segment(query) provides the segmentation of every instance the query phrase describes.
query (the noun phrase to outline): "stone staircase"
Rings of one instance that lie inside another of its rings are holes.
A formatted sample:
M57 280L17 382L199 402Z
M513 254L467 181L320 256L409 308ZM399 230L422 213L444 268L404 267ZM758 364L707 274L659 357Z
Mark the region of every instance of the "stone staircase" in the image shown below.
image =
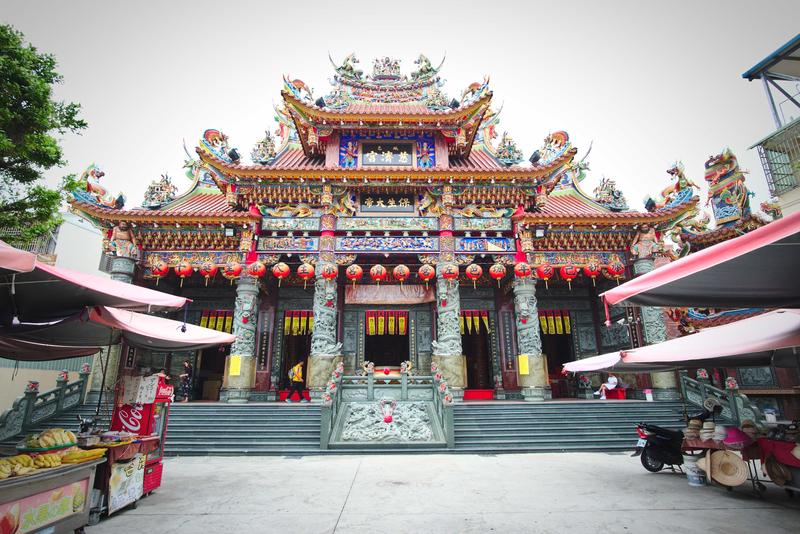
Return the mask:
M166 456L207 455L303 455L320 453L320 406L316 404L282 404L278 403L260 404L232 404L176 403L171 406L165 449Z
M592 451L608 451L629 450L633 448L638 437L635 428L636 422L645 422L674 429L683 428L683 404L679 402L612 401L562 402L528 403L462 403L454 406L455 452L496 453L525 452Z
M454 404L455 451L438 448L386 448L372 453L447 453L494 453L584 451L624 451L632 449L636 441L635 423L642 421L670 428L681 428L684 424L682 420L683 406L680 402L606 401L556 402L539 403L509 402L470 402ZM320 424L321 408L319 404L288 404L274 403L237 405L233 404L179 403L172 405L165 451L167 456L204 455L292 455L370 453L362 449L339 448L320 450ZM86 416L93 415L95 406L88 404L45 422L42 428L62 428L77 430L77 413ZM17 437L2 444L7 447L21 438ZM101 422L101 428L107 428L108 420Z

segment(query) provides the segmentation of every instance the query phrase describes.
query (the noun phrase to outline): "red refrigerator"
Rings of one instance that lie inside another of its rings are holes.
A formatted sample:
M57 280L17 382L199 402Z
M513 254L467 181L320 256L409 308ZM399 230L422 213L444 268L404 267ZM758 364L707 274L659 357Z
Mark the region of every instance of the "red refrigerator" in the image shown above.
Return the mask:
M147 495L161 485L163 467L162 462L169 416L169 409L174 390L173 386L166 384L163 378L159 377L154 403L116 405L112 419L111 430L131 432L143 436L157 435L159 439L159 446L147 455L144 477L143 494Z

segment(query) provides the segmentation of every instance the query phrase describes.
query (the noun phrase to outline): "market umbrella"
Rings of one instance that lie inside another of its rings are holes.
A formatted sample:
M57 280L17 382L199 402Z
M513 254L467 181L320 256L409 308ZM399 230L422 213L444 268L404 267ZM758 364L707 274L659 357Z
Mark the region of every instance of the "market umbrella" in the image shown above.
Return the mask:
M564 370L570 372L585 372L611 368L626 371L665 370L689 367L767 366L772 365L780 367L797 367L800 362L800 354L794 349L800 345L800 309L779 309L733 323L701 330L697 333L656 344L634 349L614 352L571 362L564 365Z
M38 361L53 360L87 356L92 355L100 351L100 346L65 346L39 343L18 339L0 337L0 353L5 358L15 360Z
M68 318L50 323L38 324L22 324L0 329L0 339L6 337L29 342L67 346L98 345L117 344L122 338L131 346L163 351L195 350L210 346L232 343L235 339L233 335L182 322L125 310L102 306L94 306Z
M13 322L43 322L70 316L88 306L109 306L140 311L153 311L182 307L189 299L98 276L49 265L34 260L34 265L29 270L31 255L2 243L0 250L0 324L9 325Z
M611 305L623 302L647 306L704 307L721 308L800 308L800 276L796 273L800 262L800 211L764 226L744 235L710 247L640 276L602 294L605 304Z

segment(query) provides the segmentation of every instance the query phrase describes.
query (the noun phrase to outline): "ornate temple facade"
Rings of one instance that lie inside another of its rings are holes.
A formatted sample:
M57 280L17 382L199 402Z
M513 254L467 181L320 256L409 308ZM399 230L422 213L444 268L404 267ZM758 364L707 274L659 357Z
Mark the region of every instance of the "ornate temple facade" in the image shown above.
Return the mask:
M412 73L403 74L399 61L381 57L365 75L352 54L335 67L330 93L317 97L302 80L285 78L275 116L277 123L251 151L249 163L220 130L206 130L185 167L193 185L180 196L167 176L149 186L142 208L124 209L122 196L109 195L100 185L96 167L87 174L87 189L76 193L71 208L104 229L112 277L191 297L186 320L237 334L233 347L185 354L141 354L123 359L121 365L178 368L183 358L194 361L197 397L237 402L272 399L286 386L288 369L298 361L307 361L307 384L313 393L323 388L336 362L343 361L348 374L374 362L377 369L406 365L421 370L437 362L456 396L475 390L497 398L543 399L576 395L577 379L560 375L563 362L667 338L665 314L659 309L612 309L608 326L596 295L621 281L653 269L657 262L685 253L706 229L694 187L678 165L669 171L673 183L642 212L631 210L612 180L603 180L591 195L581 188L588 166L564 131L551 132L527 161L509 134L501 131L488 79L473 83L453 97L445 95L438 68L420 54ZM672 372L624 376L629 387L654 388L665 397L674 396L676 384ZM662 237L672 236L679 252L664 248Z

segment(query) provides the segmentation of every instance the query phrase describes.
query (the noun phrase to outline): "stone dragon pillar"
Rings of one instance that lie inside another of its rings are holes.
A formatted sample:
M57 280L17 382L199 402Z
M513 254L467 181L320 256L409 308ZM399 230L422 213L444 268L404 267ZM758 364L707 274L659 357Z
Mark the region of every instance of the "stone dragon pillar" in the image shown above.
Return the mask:
M667 340L667 331L663 311L657 307L643 306L639 308L644 337L647 344L660 343ZM655 400L676 400L680 398L675 373L671 371L650 373ZM637 259L634 263L633 268L635 276L643 275L655 269L655 260L651 257Z
M551 394L547 380L546 363L542 353L542 343L540 334L536 293L536 279L530 279L526 280L517 278L513 283L515 318L518 358L527 356L528 362L528 375L519 374L519 382L525 399L531 401L542 401L550 398Z
M238 279L234 313L233 333L236 337L226 361L224 378L220 398L230 403L248 403L250 392L255 384L255 376L256 360L255 353L259 292L259 279L248 276L244 276Z
M310 389L313 396L323 390L337 363L342 360L342 343L337 341L337 306L338 300L336 280L327 280L321 276L322 266L326 264L336 265L334 233L336 218L333 209L333 194L330 185L325 185L320 200L326 211L321 218L320 252L317 264L313 303L314 326L311 335L311 346L308 367L306 371L306 387Z
M337 280L325 280L317 268L314 292L313 307L314 322L311 337L311 346L306 385L310 390L324 388L335 366L342 358L342 343L337 341Z
M437 339L432 342L432 361L437 363L444 378L451 388L462 389L466 386L465 359L462 349L460 326L459 322L460 310L460 301L458 280L448 280L443 277L442 271L445 264L440 262L436 269L437 275L436 283L437 303Z

